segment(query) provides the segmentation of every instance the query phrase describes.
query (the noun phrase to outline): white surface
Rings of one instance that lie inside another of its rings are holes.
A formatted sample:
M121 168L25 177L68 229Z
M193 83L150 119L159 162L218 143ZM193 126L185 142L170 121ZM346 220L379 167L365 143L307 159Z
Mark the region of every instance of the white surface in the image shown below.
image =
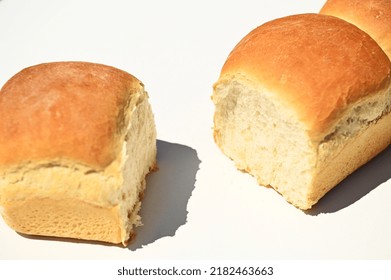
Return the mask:
M150 95L158 131L159 163L161 169L150 177L143 212L145 226L140 228L137 243L127 248L79 242L24 237L9 229L0 217L0 259L32 258L61 259L242 259L358 259L391 259L391 150L389 149L368 165L355 173L338 188L325 197L311 213L305 213L288 204L273 190L258 186L253 178L236 170L232 162L222 155L213 142L212 127L213 106L210 98L212 87L229 52L241 38L258 25L275 18L297 13L317 12L323 4L322 0L288 1L104 1L40 1L2 0L0 4L0 84L25 67L43 62L65 60L79 60L97 62L115 66L131 73L143 81Z

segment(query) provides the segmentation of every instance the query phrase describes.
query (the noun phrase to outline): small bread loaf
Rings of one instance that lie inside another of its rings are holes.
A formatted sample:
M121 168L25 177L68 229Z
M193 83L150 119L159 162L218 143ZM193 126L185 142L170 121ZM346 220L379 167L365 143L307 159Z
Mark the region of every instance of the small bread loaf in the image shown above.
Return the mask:
M323 14L335 16L345 20L355 25L367 33L379 44L391 60L391 0L328 0L321 9L320 13Z
M276 19L257 28L244 37L229 55L215 84L212 99L215 105L214 124L214 139L223 152L234 161L238 168L254 175L261 185L274 187L288 202L301 209L309 209L323 196L347 176L388 146L391 141L391 114L390 61L375 41L363 31L346 21L330 16L315 14L303 14Z
M142 83L130 74L109 66L83 62L54 62L34 66L24 69L9 80L0 91L0 209L5 222L16 231L26 234L82 239L127 244L134 232L134 227L140 225L139 209L141 204L140 200L145 187L145 177L156 165L156 134L153 116L146 92Z

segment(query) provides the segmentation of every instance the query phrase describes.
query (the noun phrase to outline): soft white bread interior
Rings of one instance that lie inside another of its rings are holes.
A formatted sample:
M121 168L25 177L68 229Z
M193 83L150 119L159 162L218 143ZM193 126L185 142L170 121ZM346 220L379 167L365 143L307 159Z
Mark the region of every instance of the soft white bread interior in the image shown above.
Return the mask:
M289 202L301 209L309 209L334 186L389 145L391 141L391 114L390 61L375 41L364 32L353 25L334 17L315 14L301 14L273 20L257 28L244 37L229 55L215 84L212 99L215 105L214 126L214 139L223 152L234 161L238 168L252 174L261 185L271 186Z
M391 60L391 0L327 0L319 13L338 17L347 21L355 25L367 33L379 44Z
M8 225L15 230L24 234L63 237L127 244L134 234L134 227L141 224L139 215L140 201L146 184L145 177L156 165L156 133L154 120L147 94L141 82L131 75L118 69L104 65L82 62L54 62L26 68L10 79L2 88L0 94L0 200L1 214Z

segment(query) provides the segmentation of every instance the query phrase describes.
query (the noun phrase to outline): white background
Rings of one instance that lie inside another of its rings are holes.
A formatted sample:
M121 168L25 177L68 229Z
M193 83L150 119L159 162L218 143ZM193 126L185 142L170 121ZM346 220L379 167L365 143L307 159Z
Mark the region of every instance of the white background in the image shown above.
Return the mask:
M366 166L356 172L325 197L312 211L303 212L287 203L273 190L258 186L252 177L236 170L232 162L223 155L212 141L213 105L210 99L213 84L217 79L226 57L239 40L254 28L269 20L297 13L318 12L324 1L307 0L287 1L279 0L265 1L89 1L0 0L0 85L4 84L11 76L27 66L50 61L76 60L97 62L114 66L133 74L144 83L149 94L157 125L160 170L148 178L147 192L142 213L145 226L139 229L135 243L127 248L85 242L67 241L51 238L31 238L17 234L0 219L0 259L165 259L227 260L235 259L391 259L391 149L387 150Z

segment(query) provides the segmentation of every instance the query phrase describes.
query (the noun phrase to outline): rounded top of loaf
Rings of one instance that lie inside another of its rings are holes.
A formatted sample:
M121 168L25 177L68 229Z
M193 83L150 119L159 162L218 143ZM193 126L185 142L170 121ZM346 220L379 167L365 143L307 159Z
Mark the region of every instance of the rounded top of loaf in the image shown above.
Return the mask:
M266 23L258 27L245 36L232 51L223 66L219 80L215 85L235 79L241 79L255 87L262 87L273 94L272 98L276 98L287 108L291 108L309 131L321 133L330 128L344 109L361 98L375 93L388 87L390 80L390 61L386 55L372 38L355 26L345 21L331 16L315 14L300 14L277 19Z
M96 168L104 168L112 162L122 147L122 142L126 128L126 111L143 86L139 80L124 71L105 65L83 62L52 62L29 67L16 74L4 85L0 92L0 166L16 165L31 162L64 159L92 166Z
M391 60L391 1L389 0L328 0L322 8L320 13L335 16L343 19L355 25L367 33L379 44Z

